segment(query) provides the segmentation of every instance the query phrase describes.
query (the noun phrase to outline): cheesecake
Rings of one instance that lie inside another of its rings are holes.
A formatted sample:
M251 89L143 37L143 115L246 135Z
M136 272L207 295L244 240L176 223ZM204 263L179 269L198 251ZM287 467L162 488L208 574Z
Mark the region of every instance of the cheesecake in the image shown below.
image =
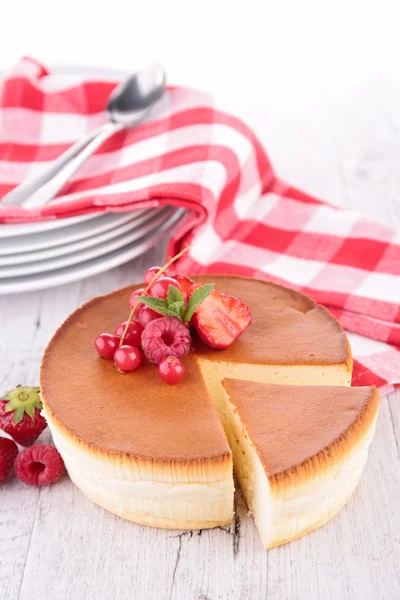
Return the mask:
M193 529L213 527L230 523L233 515L233 491L232 462L241 460L232 441L232 417L237 395L229 386L236 380L246 386L270 384L287 399L287 417L290 422L297 418L297 399L291 390L314 385L321 411L337 415L339 435L345 435L348 406L340 398L341 391L348 397L352 371L351 350L343 329L330 313L305 295L273 283L228 276L192 277L198 283L213 283L220 292L239 298L249 306L253 324L230 346L223 350L212 349L194 337L193 351L184 357L185 377L178 385L168 386L158 377L156 368L146 362L133 373L121 375L110 361L102 360L94 350L94 339L102 331L111 331L127 317L128 298L135 288L129 287L92 300L74 312L57 331L46 349L41 365L41 389L44 411L56 445L64 460L70 477L88 498L111 512L137 523L166 528ZM283 445L292 443L290 427L286 433L267 406L272 392L268 391L259 406L260 418L267 409L271 417L267 431L279 437ZM314 432L325 446L326 427L331 431L328 417ZM284 470L298 469L303 450L301 446ZM319 524L305 519L296 531L295 537ZM320 524L332 516L333 507L321 505ZM277 543L290 539L290 535L270 533ZM322 447L316 443L314 455L317 462ZM352 456L343 454L343 468ZM269 510L270 495L265 497L265 508ZM240 462L234 466L240 477ZM227 388L233 393L227 401ZM243 391L242 401L246 402L247 394ZM339 400L332 403L332 393ZM266 494L269 489L265 484L262 489ZM319 503L316 489L315 505Z
M379 395L375 387L299 386L258 383L233 379L223 379L228 424L226 431L233 455L234 469L265 548L269 548L292 540L322 525L339 511L351 495L359 480L367 458L368 450L374 432L379 403Z

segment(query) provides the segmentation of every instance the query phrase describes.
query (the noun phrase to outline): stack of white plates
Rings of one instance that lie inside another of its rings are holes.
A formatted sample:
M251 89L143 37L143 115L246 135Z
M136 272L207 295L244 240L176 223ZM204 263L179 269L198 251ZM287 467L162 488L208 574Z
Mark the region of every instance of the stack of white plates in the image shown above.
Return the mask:
M91 276L115 267L138 256L161 241L165 236L170 235L172 230L183 217L185 210L171 207L139 210L129 213L98 213L53 221L24 224L0 224L0 294L24 292L60 285Z

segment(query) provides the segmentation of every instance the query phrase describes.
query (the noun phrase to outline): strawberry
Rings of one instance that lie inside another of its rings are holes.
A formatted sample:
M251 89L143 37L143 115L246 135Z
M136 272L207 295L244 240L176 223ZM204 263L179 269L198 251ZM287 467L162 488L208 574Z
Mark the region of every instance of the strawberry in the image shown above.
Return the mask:
M204 343L213 348L223 349L232 344L252 322L252 318L248 305L233 296L228 296L217 290L213 289L206 299L199 305L194 313L192 320L199 336ZM195 285L190 289L189 296L199 286Z
M16 445L12 440L5 438L0 437L0 484L6 479L8 475L12 468L14 461L18 454L18 449Z
M189 289L194 285L194 281L188 277L186 276L181 275L177 275L173 277L180 285L182 294L184 298L185 302L187 302Z
M6 393L0 400L0 428L13 438L17 443L23 446L28 446L34 443L47 425L46 420L42 417L40 413L42 406L39 392L39 388L35 387L18 386L18 387Z

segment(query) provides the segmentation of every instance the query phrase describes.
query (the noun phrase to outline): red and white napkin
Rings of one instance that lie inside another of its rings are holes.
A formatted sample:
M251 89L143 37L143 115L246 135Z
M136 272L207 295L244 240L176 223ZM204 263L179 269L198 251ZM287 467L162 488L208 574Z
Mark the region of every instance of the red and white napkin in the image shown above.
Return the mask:
M281 181L274 172L264 150L254 134L244 123L214 107L210 96L195 90L175 87L169 88L164 100L151 120L137 128L117 133L92 156L61 192L58 204L28 211L18 207L0 207L0 223L53 219L92 212L119 211L169 204L190 208L189 216L170 241L169 254L174 254L186 244L191 244L190 252L179 263L179 271L191 273L232 273L276 281L305 292L327 307L349 332L355 358L354 385L376 384L385 394L400 382L400 232L367 219L357 212L339 209L311 197ZM117 82L71 75L51 73L32 59L23 59L3 82L0 99L0 197L26 178L37 173L88 130L105 122L105 102Z

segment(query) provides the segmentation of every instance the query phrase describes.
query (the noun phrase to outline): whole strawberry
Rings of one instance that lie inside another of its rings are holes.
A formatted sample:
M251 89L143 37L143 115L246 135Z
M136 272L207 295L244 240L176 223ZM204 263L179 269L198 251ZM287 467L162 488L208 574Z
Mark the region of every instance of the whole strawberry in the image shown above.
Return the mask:
M0 428L9 435L19 444L23 446L30 446L35 442L47 425L46 420L41 415L42 405L39 390L39 388L35 387L18 386L18 387L6 393L0 400Z
M8 475L12 468L15 459L18 454L18 449L16 445L12 440L0 437L0 484L6 479Z

